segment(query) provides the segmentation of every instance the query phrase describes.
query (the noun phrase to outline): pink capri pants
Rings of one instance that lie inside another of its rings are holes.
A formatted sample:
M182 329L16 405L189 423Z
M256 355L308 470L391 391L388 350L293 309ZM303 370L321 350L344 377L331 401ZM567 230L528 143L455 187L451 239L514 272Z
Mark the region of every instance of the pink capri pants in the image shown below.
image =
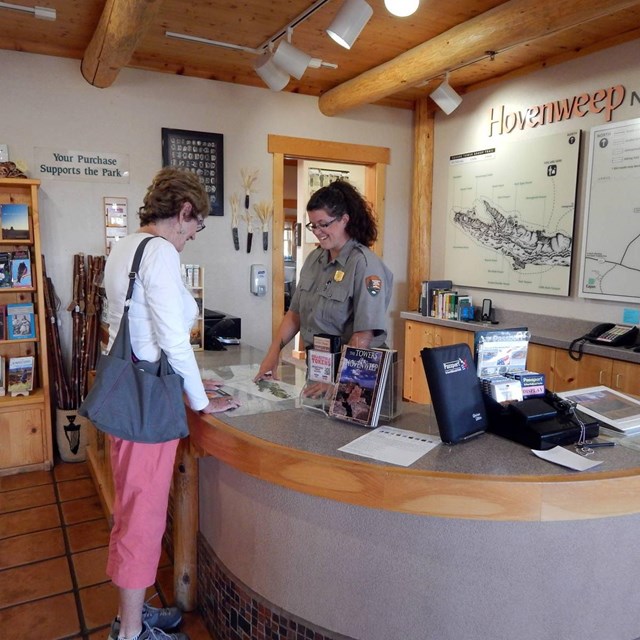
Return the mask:
M178 440L155 444L134 443L111 436L111 463L115 490L114 525L111 531L107 567L107 574L117 587L128 589L141 589L154 585L161 552L162 538L165 530L169 495Z

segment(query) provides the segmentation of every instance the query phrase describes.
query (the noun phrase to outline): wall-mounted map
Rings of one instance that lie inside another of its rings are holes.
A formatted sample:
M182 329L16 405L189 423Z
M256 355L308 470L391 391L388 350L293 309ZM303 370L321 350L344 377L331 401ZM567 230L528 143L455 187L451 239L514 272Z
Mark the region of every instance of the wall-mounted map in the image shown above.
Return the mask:
M585 226L580 284L580 296L625 301L632 303L640 303L640 118L631 120L594 127L591 131Z
M573 245L575 202L580 141L580 131L574 131L524 141L505 143L493 148L473 151L450 157L445 258L445 277L458 285L564 296L569 294L571 260Z

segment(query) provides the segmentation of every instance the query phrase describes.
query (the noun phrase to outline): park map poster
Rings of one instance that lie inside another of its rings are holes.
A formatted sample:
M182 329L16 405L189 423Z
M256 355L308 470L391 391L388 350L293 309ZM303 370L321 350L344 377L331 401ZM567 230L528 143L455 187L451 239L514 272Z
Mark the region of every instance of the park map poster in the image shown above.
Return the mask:
M561 296L569 295L570 277L574 235L574 221L580 141L580 130L572 132L501 144L494 147L471 151L450 157L449 169L445 256L445 276L457 285Z
M640 118L598 126L591 129L584 229L580 287L580 295L584 297L640 304Z

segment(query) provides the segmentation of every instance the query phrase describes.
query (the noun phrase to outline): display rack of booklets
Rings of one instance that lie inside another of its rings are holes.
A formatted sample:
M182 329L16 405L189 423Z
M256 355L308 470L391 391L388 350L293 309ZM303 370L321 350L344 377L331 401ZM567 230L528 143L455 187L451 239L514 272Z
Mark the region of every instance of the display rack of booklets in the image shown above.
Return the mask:
M329 416L367 427L376 427L379 421L388 380L388 376L394 357L394 351L385 349L367 349L345 345L342 352L336 381L331 398L328 412Z
M579 411L571 403L562 402L556 395L546 390L544 374L527 370L526 365L530 334L526 328L477 332L475 339L475 356L477 373L480 380L488 418L487 430L535 449L543 450L558 445L573 444L581 438L593 438L599 434L599 424L589 416Z

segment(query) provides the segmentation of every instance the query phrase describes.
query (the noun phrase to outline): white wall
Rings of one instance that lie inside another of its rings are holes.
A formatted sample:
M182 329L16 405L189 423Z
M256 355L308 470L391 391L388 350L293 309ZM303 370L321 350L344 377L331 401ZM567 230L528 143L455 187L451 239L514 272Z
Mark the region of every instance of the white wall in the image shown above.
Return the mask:
M505 104L505 112L523 111L528 107L620 84L625 86L628 94L623 105L614 112L612 122L640 117L640 104L630 105L629 94L632 90L640 93L638 50L637 42L630 43L561 65L547 68L533 74L501 83L466 95L461 106L449 117L440 112L436 115L431 278L436 279L447 278L444 269L445 231L445 215L447 208L448 158L452 155L484 148L492 145L579 129L583 131L576 216L577 226L575 237L570 297L561 297L476 289L469 289L477 305L485 297L490 297L497 308L602 321L621 322L623 311L630 304L587 299L578 297L589 137L589 131L592 127L607 123L603 114L590 114L583 118L577 118L505 135L489 137L489 118L491 110ZM640 297L640 281L637 292Z
M259 169L259 176L252 202L271 199L272 159L267 150L267 134L273 134L390 147L392 162L388 169L384 259L395 275L395 291L392 303L392 346L401 347L402 335L399 313L406 305L407 256L412 160L412 115L411 111L368 106L331 119L320 114L315 98L180 76L123 69L112 87L100 90L88 84L81 75L79 61L0 50L0 114L0 142L8 144L11 161L25 160L30 178L35 176L34 147L129 154L131 179L129 185L44 179L40 190L42 242L48 270L65 310L71 298L72 255L79 252L96 255L104 253L103 196L128 197L130 231L137 229L137 210L152 176L161 166L161 127L220 133L224 134L224 166L225 216L208 218L206 229L185 250L181 260L205 266L205 306L242 317L242 341L266 349L271 335L271 297L257 298L249 293L249 265L258 262L271 266L271 252L263 253L261 237L255 236L251 255L245 252L246 231L241 225L241 252L233 249L228 198L234 191L241 192L240 168ZM70 338L70 315L61 311L62 337L67 355Z

